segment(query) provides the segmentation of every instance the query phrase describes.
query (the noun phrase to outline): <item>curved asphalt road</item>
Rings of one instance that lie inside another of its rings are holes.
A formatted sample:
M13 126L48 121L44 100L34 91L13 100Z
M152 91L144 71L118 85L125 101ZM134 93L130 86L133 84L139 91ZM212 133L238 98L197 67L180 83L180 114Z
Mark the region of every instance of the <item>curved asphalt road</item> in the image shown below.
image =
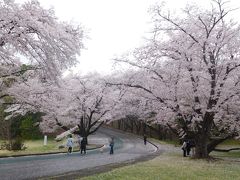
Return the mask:
M84 172L84 169L88 170L98 167L106 166L110 164L115 164L133 160L140 157L152 154L156 151L155 147L149 143L145 146L142 139L137 138L137 137L127 133L122 133L111 129L101 128L97 134L92 137L92 141L96 140L101 141L106 143L105 148L102 153L98 150L87 151L87 155L80 155L79 152L68 155L64 153L62 154L32 156L23 157L7 158L0 158L0 180L8 180L37 179L45 177L56 176L63 174L71 174L71 172ZM109 151L107 142L109 137L115 137L115 148L114 155L109 155Z

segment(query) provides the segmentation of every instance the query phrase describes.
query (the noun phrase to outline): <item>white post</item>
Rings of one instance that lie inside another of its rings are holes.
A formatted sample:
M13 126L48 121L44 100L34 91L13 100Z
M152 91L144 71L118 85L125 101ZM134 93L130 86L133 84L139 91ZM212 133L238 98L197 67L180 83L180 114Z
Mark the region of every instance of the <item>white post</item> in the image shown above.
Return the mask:
M47 135L44 135L44 146L47 145Z

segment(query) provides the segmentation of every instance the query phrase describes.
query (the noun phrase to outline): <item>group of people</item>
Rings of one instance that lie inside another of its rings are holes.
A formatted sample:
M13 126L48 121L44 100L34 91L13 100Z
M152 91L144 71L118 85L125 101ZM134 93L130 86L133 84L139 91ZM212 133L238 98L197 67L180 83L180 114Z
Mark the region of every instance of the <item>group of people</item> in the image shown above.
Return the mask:
M183 157L190 156L190 153L192 149L192 156L194 153L195 144L194 140L192 140L184 139L181 149L183 150Z
M190 152L192 148L192 154L194 154L194 152L195 144L193 140L185 139L184 139L183 143L181 147L181 148L183 151L183 157L190 156ZM78 141L80 149L81 150L79 150L82 155L82 153L86 154L86 152L87 138L85 137L81 138L79 135ZM69 135L68 139L67 140L66 146L68 147L68 154L72 152L74 144L74 142L72 136L73 135ZM113 155L114 153L114 139L113 136L109 142L110 151L110 155ZM147 136L145 134L143 135L144 145L148 144L147 143Z
M87 138L85 137L81 138L79 135L78 139L78 143L79 143L80 150L79 150L82 155L82 153L86 154L86 148L87 142ZM68 154L72 153L74 144L74 141L72 136L71 133L68 137L66 145L68 149L68 151L67 149ZM114 152L114 138L112 137L109 143L110 151L111 156Z
M79 135L78 141L80 149L79 151L80 151L82 155L82 153L86 154L86 148L87 142L87 138L85 137L81 138ZM70 134L67 140L66 147L67 145L69 155L71 153L72 153L73 148L74 144L74 141L71 134Z

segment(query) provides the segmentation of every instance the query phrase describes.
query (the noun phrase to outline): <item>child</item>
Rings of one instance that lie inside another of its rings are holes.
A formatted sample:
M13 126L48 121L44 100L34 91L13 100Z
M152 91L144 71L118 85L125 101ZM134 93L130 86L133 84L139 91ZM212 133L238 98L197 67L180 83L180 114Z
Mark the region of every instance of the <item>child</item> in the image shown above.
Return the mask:
M73 143L73 139L71 134L70 134L68 139L67 140L67 144L66 145L68 148L68 154L71 153L72 153Z

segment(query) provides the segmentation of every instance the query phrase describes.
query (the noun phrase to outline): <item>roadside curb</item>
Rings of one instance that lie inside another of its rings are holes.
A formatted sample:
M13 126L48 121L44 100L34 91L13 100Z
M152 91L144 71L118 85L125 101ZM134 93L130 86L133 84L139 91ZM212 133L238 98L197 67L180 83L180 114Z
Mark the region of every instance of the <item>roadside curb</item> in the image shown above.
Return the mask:
M0 156L0 159L7 158L21 157L30 156L46 155L59 154L67 154L67 151L63 151L61 152L55 152L41 153L27 154L12 155L10 156ZM100 145L102 146L86 149L89 150L93 150L102 148L104 145ZM79 152L79 150L75 150L72 152Z

